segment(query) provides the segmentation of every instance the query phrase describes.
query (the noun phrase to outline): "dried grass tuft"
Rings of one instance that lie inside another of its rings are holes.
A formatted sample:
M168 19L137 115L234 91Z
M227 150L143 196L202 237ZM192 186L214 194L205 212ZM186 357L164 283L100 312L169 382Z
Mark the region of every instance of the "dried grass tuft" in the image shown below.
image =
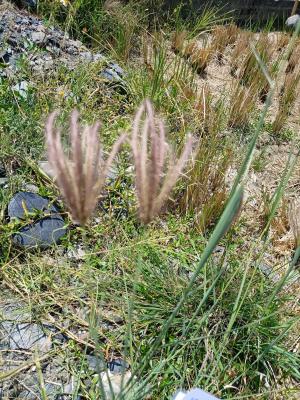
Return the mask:
M274 121L272 125L272 131L275 133L279 133L283 128L289 116L298 96L298 87L300 80L300 68L295 69L297 70L293 70L293 72L286 75L283 87L282 88L279 100L278 110Z
M177 31L173 33L171 45L172 50L176 53L183 54L185 42L187 37L187 32L185 31Z
M199 75L205 75L206 71L207 68L209 63L212 58L213 54L213 50L210 46L205 48L200 48L198 49L191 55L190 60L191 64L195 70Z
M257 91L255 86L247 87L241 86L238 82L233 89L231 97L230 104L228 124L231 128L245 128L249 124L252 113L255 109L257 98Z
M300 247L300 204L295 202L297 201L293 201L290 206L289 213L288 217L290 226L293 234L294 240L294 245L295 249Z

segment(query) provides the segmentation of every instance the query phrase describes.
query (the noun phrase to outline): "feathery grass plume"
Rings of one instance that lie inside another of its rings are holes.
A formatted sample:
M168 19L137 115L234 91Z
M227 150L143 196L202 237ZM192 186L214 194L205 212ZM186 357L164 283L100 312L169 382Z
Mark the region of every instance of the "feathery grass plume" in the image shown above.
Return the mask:
M60 130L55 129L55 120L58 114L57 112L51 113L46 124L46 141L48 153L48 160L54 172L56 183L64 199L73 221L84 226L94 210L96 206L98 197L105 182L106 176L121 145L126 140L126 135L123 135L115 142L107 159L104 160L101 147L98 136L99 122L91 126L86 126L81 133L78 121L79 113L75 110L71 113L70 128L70 150L71 156L67 157L63 149Z
M165 128L162 120L156 117L150 100L145 100L140 107L135 117L133 124L131 140L131 144L135 169L136 190L138 199L139 211L139 216L142 222L146 224L158 215L169 196L181 173L192 151L193 143L193 138L189 137L177 162L172 159L170 148L166 142L165 137Z

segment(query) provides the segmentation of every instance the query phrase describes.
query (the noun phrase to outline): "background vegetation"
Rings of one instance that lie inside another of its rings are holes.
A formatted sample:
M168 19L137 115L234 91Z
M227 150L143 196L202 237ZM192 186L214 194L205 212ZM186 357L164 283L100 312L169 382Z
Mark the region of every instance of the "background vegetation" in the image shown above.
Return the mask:
M299 68L298 64L299 40L284 32L276 34L269 28L258 33L237 27L228 15L223 15L213 8L206 9L201 15L183 19L180 6L161 19L157 3L88 0L60 1L40 0L38 14L49 24L55 24L94 50L101 51L121 65L126 73L123 87L111 88L99 76L102 65L88 66L84 64L71 72L61 67L45 78L32 74L25 61L20 67L18 79L28 79L30 88L27 98L18 97L11 89L15 79L0 79L0 156L10 174L9 186L1 190L1 277L4 283L29 305L37 321L48 319L70 337L69 345L63 351L71 371L79 377L78 391L87 399L102 398L98 377L91 376L92 387L88 388L83 384L90 373L84 366L85 354L95 353L107 359L120 356L129 362L134 378L118 398L135 398L168 399L180 388L200 387L224 399L291 399L299 395L299 295L296 271L297 254L297 230L285 257L277 257L275 245L282 232L291 231L291 220L298 220L298 213L289 217L283 206L289 200L283 195L291 176L298 183L298 125L291 121L298 99ZM22 188L24 181L36 184L41 194L57 200L58 194L55 186L46 181L37 168L37 161L44 156L44 122L49 112L57 108L62 111L61 121L66 124L70 111L75 107L80 110L84 122L102 121L101 138L106 150L120 134L129 129L136 107L146 97L151 99L156 109L165 120L168 131L168 139L179 154L189 131L197 140L198 146L193 159L161 216L147 226L140 224L136 215L132 163L128 147L120 153L116 167L116 178L107 184L105 194L91 222L85 229L74 227L68 218L69 233L61 245L46 252L29 252L13 248L9 239L18 227L5 220L5 208L13 193ZM264 171L269 146L283 144L291 149L291 155L276 178L277 186L256 200L259 204L254 215L247 211L252 198L247 191L248 174ZM225 68L231 80L216 88L212 84L218 67ZM274 269L268 277L261 269L266 253L271 253ZM79 262L64 255L79 245L84 248L85 254ZM244 205L232 225L241 203L242 185L245 189ZM83 340L78 333L79 328L89 333ZM279 274L277 281L270 279Z

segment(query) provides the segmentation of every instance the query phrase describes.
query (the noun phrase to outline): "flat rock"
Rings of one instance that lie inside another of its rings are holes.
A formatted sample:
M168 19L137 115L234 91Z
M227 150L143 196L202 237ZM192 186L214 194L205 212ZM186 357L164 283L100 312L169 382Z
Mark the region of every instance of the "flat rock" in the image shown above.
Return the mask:
M52 245L59 243L60 239L66 234L65 222L61 217L57 215L43 218L39 220L20 229L17 233L13 235L13 243L18 246L25 247L38 247L43 249L47 248Z
M8 215L12 220L15 219L19 220L26 219L26 215L30 214L38 219L20 228L19 231L12 236L13 243L22 247L32 247L46 248L59 242L60 240L66 233L65 223L63 219L59 214L59 210L55 205L51 204L50 200L35 193L27 192L18 192L11 200L8 206Z
M106 370L106 363L99 357L92 355L87 355L86 358L89 369L95 371L93 372L98 372L98 370L103 371L105 368Z
M101 375L102 386L107 397L107 399L115 399L118 394L120 394L122 390L123 387L124 389L131 376L131 372L129 371L125 372L125 374L113 374L109 371L105 372L102 372Z
M8 216L11 218L23 219L26 218L26 214L31 213L41 213L39 212L48 213L57 213L60 211L54 205L50 203L49 199L42 197L35 193L29 192L19 192L15 194L9 203L8 208Z
M125 361L121 359L117 359L110 361L107 366L112 375L120 374L124 374L125 371L129 368L129 364Z
M4 321L1 325L2 331L4 336L5 337L1 340L7 343L7 347L11 350L27 350L32 351L36 350L39 352L46 352L50 350L51 346L51 340L47 337L45 335L42 329L38 324L24 323L17 323Z
M40 169L49 177L52 179L55 178L55 175L53 170L48 161L40 161L38 164Z

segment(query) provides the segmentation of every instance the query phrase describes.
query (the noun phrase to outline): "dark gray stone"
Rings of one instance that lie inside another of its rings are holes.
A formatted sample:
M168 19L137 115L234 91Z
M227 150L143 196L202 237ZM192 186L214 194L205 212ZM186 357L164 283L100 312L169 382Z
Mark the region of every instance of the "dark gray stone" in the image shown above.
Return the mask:
M8 348L12 350L28 350L32 351L36 350L40 352L45 352L49 351L51 347L51 343L50 339L46 337L42 329L39 325L35 324L27 323L22 323L8 322L6 321L1 324L2 331L5 336L1 342L6 342Z
M105 362L99 357L91 355L88 355L86 356L88 367L95 372L98 372L98 370L102 371L106 369L107 366Z
M35 247L46 248L59 242L62 237L66 234L65 224L63 218L59 215L59 211L56 206L50 203L49 199L42 197L35 193L27 192L18 192L11 200L8 206L8 216L12 219L26 219L26 214L30 213L40 218L38 220L19 229L19 231L13 235L12 239L14 244L23 247Z
M31 33L31 38L32 42L36 43L36 44L40 45L45 41L46 35L42 30L38 31L35 31Z
M4 177L0 177L0 187L5 187L8 182L8 178Z
M29 248L38 247L44 249L49 247L54 244L57 244L66 233L66 230L64 220L58 215L52 215L52 216L43 218L36 222L28 225L20 229L19 232L13 235L13 243L18 246L25 247L31 247Z
M121 374L123 373L129 368L129 364L125 361L121 359L116 359L107 363L107 366L109 370L112 374Z
M109 68L106 68L101 72L101 76L105 79L112 82L121 81L121 79L119 75L113 70Z
M49 199L42 197L35 193L27 192L19 192L13 196L8 206L8 216L11 218L23 219L26 217L26 213L35 213L39 212L48 213L59 213L58 209L52 204L50 203Z
M6 169L3 163L1 161L0 164L0 177L2 178L6 177Z

